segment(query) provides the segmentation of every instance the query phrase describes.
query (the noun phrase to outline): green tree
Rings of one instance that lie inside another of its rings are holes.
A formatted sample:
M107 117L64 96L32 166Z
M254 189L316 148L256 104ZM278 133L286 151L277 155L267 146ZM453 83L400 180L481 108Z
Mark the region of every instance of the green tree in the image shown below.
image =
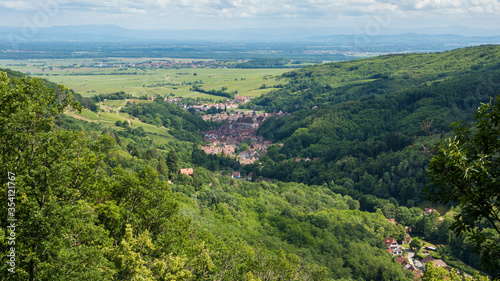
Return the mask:
M165 162L165 161L161 155L160 155L158 159L157 171L162 175L164 176L168 176L168 167Z
M404 206L400 206L396 208L395 213L395 219L398 223L403 225L405 226L409 226L410 224L411 218L411 214L408 208Z
M248 151L249 149L249 145L246 143L241 143L239 147L239 151Z
M170 172L171 173L177 173L179 169L179 162L177 152L176 154L175 150L170 150L168 153L166 162L168 167L168 169Z
M473 243L484 268L488 270L495 276L500 276L500 166L499 158L500 152L500 97L497 97L495 103L482 104L475 116L475 128L468 126L463 123L454 123L454 136L436 144L434 148L434 153L429 166L429 177L432 183L426 190L429 199L435 202L446 204L450 202L457 202L461 208L461 212L455 216L455 222L450 226L458 236L465 234Z
M0 72L0 172L0 192L2 201L7 202L8 172L15 174L16 197L15 202L15 211L5 209L7 204L0 205L0 213L5 219L8 215L16 217L16 275L10 276L12 280L110 280L114 272L113 266L106 258L102 249L112 245L112 241L107 238L106 230L97 224L97 216L94 206L85 200L95 200L106 193L106 186L103 182L103 176L99 172L104 160L108 157L115 140L106 134L96 138L89 138L82 132L65 131L55 127L54 118L63 112L66 107L80 108L72 99L68 90L61 86L55 90L48 89L40 79L8 79L4 72ZM3 272L8 272L3 262L0 268ZM2 220L1 228L6 229L6 220Z
M118 247L114 248L113 254L111 254L117 266L118 271L117 276L119 280L143 281L154 280L151 271L147 266L147 262L142 257L150 250L154 250L155 248L147 230L140 234L138 238L133 237L133 230L130 224L127 223L124 236Z
M422 248L422 244L420 240L418 239L412 239L409 245L416 253Z
M490 280L488 277L479 275L476 271L475 275L472 278L468 276L460 275L454 270L449 271L442 267L438 267L434 266L434 262L430 261L426 266L426 270L424 274L421 279L423 281L440 281L444 280L455 281L486 281Z
M140 158L140 154L135 145L131 143L130 142L127 146L127 150L130 154L130 155Z

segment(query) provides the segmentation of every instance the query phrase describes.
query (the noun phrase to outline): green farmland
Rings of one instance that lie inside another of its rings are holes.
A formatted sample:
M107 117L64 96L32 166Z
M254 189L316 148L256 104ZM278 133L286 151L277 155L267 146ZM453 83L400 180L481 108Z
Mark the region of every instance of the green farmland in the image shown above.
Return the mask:
M23 61L15 60L0 60L0 67L8 68L37 77L42 77L56 83L63 84L85 96L92 96L97 94L123 91L136 97L160 95L165 96L171 95L183 97L223 100L223 97L209 95L197 92L190 91L190 85L195 83L200 85L205 90L219 90L225 86L228 92L238 91L239 95L257 97L272 90L272 87L284 81L276 81L276 76L292 69L246 69L224 68L157 68L129 67L130 63L137 64L147 61L162 61L166 59L134 59L124 58L122 59L107 59L102 60L88 59L75 59L27 60ZM110 62L115 65L123 64L123 67L96 67ZM176 60L182 62L189 62L189 60ZM264 83L267 87L260 89Z
M160 95L195 98L218 101L225 100L225 97L210 95L190 90L191 85L195 83L205 90L220 90L224 86L230 92L238 91L239 95L257 97L272 90L275 85L287 82L275 78L281 74L292 69L257 69L219 68L162 68L130 67L131 63L138 65L145 62L163 61L167 59L136 58L115 58L111 59L56 59L34 60L0 60L0 68L8 68L64 85L85 96L113 93L121 91L136 97ZM101 111L96 113L86 109L79 113L74 111L66 111L66 114L78 119L99 124L104 127L111 127L117 130L123 129L114 125L116 121L128 122L134 126L141 126L149 137L159 144L166 143L174 138L169 134L168 129L144 123L128 114L118 112L128 102L136 103L151 102L147 100L135 99L127 99L125 100L109 100L98 104ZM194 60L175 59L181 63L188 63ZM121 64L124 66L108 66ZM94 67L108 64L103 67ZM262 87L263 83L267 87Z

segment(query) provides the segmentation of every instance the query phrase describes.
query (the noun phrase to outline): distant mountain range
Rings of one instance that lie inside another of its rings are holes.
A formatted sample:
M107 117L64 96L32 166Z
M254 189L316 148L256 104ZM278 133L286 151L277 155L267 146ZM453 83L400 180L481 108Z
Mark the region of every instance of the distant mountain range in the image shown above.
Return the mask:
M210 30L177 30L164 28L158 29L146 29L142 30L125 28L114 25L81 25L79 26L57 26L35 29L24 29L20 27L0 27L0 41L14 37L24 39L28 41L118 41L145 40L183 40L236 41L240 40L247 41L285 41L289 40L298 41L304 40L311 41L331 41L347 39L351 41L353 36L362 36L359 30L347 27L282 27ZM447 28L434 28L414 30L391 28L383 28L380 35L370 36L375 41L391 41L396 42L402 40L430 40L437 42L452 40L452 43L500 43L500 30L473 29L464 27L449 27ZM404 38L399 35L404 33ZM439 34L451 34L445 36Z
M404 46L413 52L418 51L423 51L432 49L441 50L451 49L469 46L476 46L488 44L500 44L500 36L463 36L451 34L439 34L435 35L412 33L402 33L404 34L388 35L382 35L370 36L362 34L349 35L316 36L307 38L308 40L319 43L319 42L328 43L335 43L339 44L353 42L359 47L366 46L379 46L384 45L389 46L391 45L403 47Z

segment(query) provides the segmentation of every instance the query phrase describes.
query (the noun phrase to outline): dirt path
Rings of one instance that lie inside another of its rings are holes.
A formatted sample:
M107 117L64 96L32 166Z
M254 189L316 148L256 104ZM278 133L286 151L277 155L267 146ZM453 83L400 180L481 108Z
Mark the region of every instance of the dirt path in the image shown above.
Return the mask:
M83 120L89 122L94 122L94 121L84 117L78 115L74 113L69 111L68 111L63 112L67 115L77 119Z
M415 253L411 251L407 251L407 253L406 257L409 261L411 265L415 266L413 260L413 256L414 258Z
M122 107L118 107L117 110L117 112L116 112L119 117L123 118L125 117L123 117L119 114ZM130 126L132 124L130 120L131 119L125 118L126 120L129 124Z

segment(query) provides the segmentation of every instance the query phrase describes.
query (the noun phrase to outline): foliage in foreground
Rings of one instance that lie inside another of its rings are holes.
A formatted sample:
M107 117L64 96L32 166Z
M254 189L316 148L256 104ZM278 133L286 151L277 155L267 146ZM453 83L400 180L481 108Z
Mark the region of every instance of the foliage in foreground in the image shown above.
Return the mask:
M324 269L305 265L296 255L270 251L259 245L252 246L237 240L217 239L211 234L195 229L189 219L179 214L179 203L174 199L166 182L159 179L156 171L147 167L137 173L117 167L106 173L113 158L114 139L107 135L88 136L84 133L58 129L54 124L54 117L62 112L66 106L77 106L63 87L55 92L45 87L39 79L9 79L1 72L0 77L0 144L1 193L3 202L7 202L8 187L14 183L16 188L13 209L7 210L7 204L1 204L0 211L3 217L11 216L17 220L15 227L15 244L8 244L7 236L12 236L12 231L7 229L7 222L3 219L0 231L0 250L3 257L15 250L15 273L7 272L13 265L2 262L0 269L11 280L253 280L283 279L322 280Z
M499 179L500 171L500 130L499 126L500 120L500 96L498 96L495 103L484 104L479 108L475 117L476 121L475 128L468 126L463 123L455 124L455 136L435 144L432 151L428 151L433 157L429 166L429 176L433 185L428 185L427 194L432 201L445 204L455 202L462 208L461 212L455 216L455 222L450 226L459 236L465 234L472 243L476 252L480 257L482 266L495 276L500 277L500 183Z

